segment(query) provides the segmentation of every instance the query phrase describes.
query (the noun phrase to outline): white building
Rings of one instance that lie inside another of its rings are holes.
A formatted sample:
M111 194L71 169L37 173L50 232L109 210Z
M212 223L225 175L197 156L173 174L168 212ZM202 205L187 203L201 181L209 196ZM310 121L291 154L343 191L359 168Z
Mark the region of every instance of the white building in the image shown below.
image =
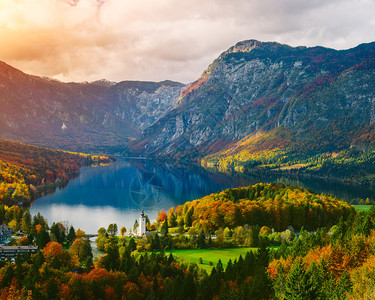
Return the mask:
M144 213L144 212L143 208L142 211L141 215L139 219L139 226L137 232L138 236L142 237L142 236L146 234L146 221Z

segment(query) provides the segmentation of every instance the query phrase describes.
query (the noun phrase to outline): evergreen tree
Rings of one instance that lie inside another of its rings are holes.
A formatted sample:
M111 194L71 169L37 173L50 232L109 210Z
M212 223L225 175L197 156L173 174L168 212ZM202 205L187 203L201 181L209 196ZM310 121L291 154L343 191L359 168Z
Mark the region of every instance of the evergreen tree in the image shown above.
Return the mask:
M139 225L138 220L136 219L133 226L133 232L134 232L138 229Z
M320 299L323 282L322 283L323 277L321 273L315 262L312 262L309 267L306 273L305 279L306 279L307 286L310 290L308 292L312 300L313 299Z
M37 234L36 239L36 244L38 245L39 249L43 249L50 240L50 237L46 230L42 227L39 233Z
M248 243L247 241L248 246L253 247L254 247L258 246L259 242L259 230L260 232L259 226L255 225L251 225L248 232Z
M71 245L75 239L76 238L75 234L75 230L73 226L70 226L68 234L66 238L69 245Z
M197 242L197 246L199 249L203 249L206 248L206 241L205 234L203 230L202 229L198 237Z
M31 216L29 210L26 210L23 215L22 220L22 222L21 227L22 231L26 233L30 231L31 227Z
M134 240L134 238L131 238L129 241L128 248L130 251L131 252L135 251L136 249L136 244Z
M340 299L344 299L346 298L346 294L351 292L352 287L352 283L350 279L350 277L346 271L344 271L340 278L332 296L332 299L338 300Z
M299 259L294 265L292 270L290 272L287 280L285 286L285 291L286 299L315 299L314 296L316 295L309 295L312 289L310 281L304 269L303 262Z
M177 225L177 218L175 213L173 211L170 216L168 218L168 226L171 227L176 227Z
M165 221L164 219L163 225L162 223L161 229L160 231L163 236L166 237L168 234L168 217Z
M284 273L284 271L280 263L277 267L277 274L273 283L273 288L277 299L285 299L285 288L287 279Z
M372 219L368 214L365 218L364 222L362 224L362 230L361 230L363 234L365 234L367 236L369 235L374 226Z
M59 226L55 223L54 222L50 229L50 236L51 240L56 241L61 244L63 243L62 234L61 234Z
M192 217L194 212L194 208L192 205L186 214L184 219L184 223L186 226L191 227L192 225L192 220L193 222Z

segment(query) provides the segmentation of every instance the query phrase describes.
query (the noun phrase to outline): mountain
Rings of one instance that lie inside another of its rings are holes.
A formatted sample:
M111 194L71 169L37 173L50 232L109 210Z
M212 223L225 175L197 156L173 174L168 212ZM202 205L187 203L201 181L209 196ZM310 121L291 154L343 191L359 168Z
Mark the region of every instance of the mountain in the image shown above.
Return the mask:
M118 146L140 136L141 130L153 123L174 105L184 85L180 83L170 81L156 82L148 82L126 81L118 83L114 83L103 80L90 83L64 83L46 78L39 77L26 74L0 61L0 104L2 108L0 112L0 138L33 144L58 148L78 150Z
M177 105L164 116L144 131L142 142L134 146L142 149L143 153L152 157L178 157L186 159L204 158L203 164L219 165L228 157L232 157L226 165L233 165L233 160L243 162L251 160L263 160L266 154L271 164L286 156L290 159L302 155L306 158L313 155L344 150L354 146L366 151L370 145L374 131L375 113L375 43L363 44L352 49L339 51L320 47L293 47L273 42L261 42L254 40L248 40L237 44L221 54L203 73L201 77L190 85L182 92Z

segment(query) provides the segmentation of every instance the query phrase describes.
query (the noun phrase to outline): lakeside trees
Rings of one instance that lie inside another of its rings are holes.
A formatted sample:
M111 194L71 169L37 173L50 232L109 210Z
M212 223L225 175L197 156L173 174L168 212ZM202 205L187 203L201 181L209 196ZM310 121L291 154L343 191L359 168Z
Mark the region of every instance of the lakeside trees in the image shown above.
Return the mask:
M336 199L311 193L303 189L284 186L259 184L252 187L227 190L221 193L210 195L210 201L223 202L227 211L237 211L228 204L239 205L247 196L251 201L272 199L277 208L281 200L275 200L279 195L286 202L292 199L305 208L316 200L338 218L333 227L319 227L310 232L305 229L311 221L305 217L299 232L293 233L292 227L280 232L271 226L247 225L235 225L216 230L216 239L212 241L202 225L199 232L195 215L201 211L199 205L192 206L188 205L171 209L159 225L164 228L162 235L154 234L148 235L146 239L116 236L117 224L111 224L108 229L100 228L98 232L97 245L103 251L100 257L93 260L90 243L82 230L66 227L60 223L55 223L50 226L40 213L32 218L27 210L0 205L0 217L6 224L13 223L16 228L23 227L27 235L20 243L28 241L40 245L40 252L34 255L19 256L13 261L0 261L0 297L4 299L12 298L19 299L187 299L357 299L363 299L373 294L375 257L375 206L367 212L357 213L351 208L344 214L345 206ZM206 249L230 242L237 245L251 244L259 248L228 262L226 266L220 261L207 273L196 264L183 261L172 255L164 255L164 249L171 249L179 243L198 249ZM175 214L177 224L188 215L192 226L186 229L190 235L178 234L170 236L169 218ZM282 212L275 224L282 224L284 217ZM224 222L232 222L233 218L224 216ZM281 245L276 248L267 247L276 244ZM214 199L218 194L223 199Z
M85 165L89 165L93 163L110 162L109 156L94 156L64 151L55 150L7 141L0 139L0 203L12 205L31 201L32 197L36 197L38 193L36 187L48 185L63 185L79 173L79 167Z
M331 196L315 194L305 189L297 187L286 186L282 184L266 184L260 183L253 186L229 189L219 193L209 195L197 200L189 202L176 208L176 219L182 224L188 227L195 226L201 227L207 232L213 232L220 228L233 228L237 226L250 225L267 226L273 228L278 231L283 230L290 226L296 229L303 227L309 230L332 225L338 221L341 216L345 217L354 212L353 208L345 202L339 200Z

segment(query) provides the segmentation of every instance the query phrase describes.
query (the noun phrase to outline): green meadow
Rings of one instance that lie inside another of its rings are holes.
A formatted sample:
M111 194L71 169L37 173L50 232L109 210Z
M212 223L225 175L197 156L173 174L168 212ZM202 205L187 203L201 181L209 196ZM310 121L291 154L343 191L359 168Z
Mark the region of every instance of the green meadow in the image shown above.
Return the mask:
M354 208L359 211L368 211L371 207L373 205L353 205Z
M178 257L184 261L197 263L200 268L204 269L208 272L211 272L213 266L215 266L220 259L225 269L230 258L233 261L239 257L240 255L245 256L247 252L252 251L256 251L258 248L250 247L245 247L243 248L215 249L198 249L176 250L169 250L164 252L167 254L172 253L172 255ZM202 264L199 263L199 258L202 258ZM210 262L212 262L212 266L210 266Z

